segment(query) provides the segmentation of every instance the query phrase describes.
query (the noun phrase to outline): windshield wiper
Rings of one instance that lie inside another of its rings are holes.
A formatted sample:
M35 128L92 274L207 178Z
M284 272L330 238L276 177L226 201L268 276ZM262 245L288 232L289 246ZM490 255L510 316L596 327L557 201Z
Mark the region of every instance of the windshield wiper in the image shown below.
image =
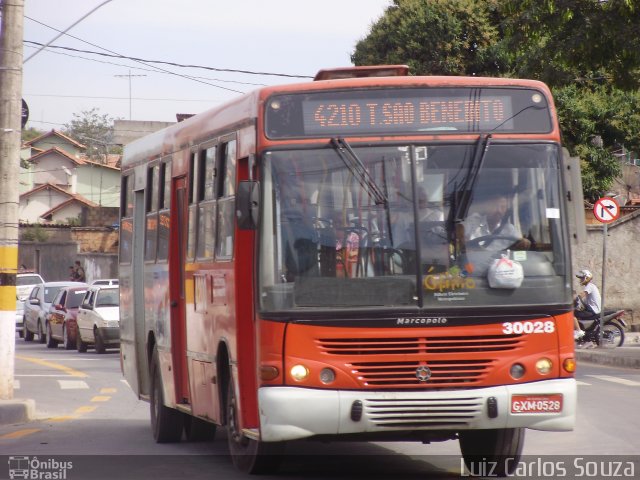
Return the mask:
M483 166L489 147L492 134L480 135L475 149L472 163L469 172L464 178L460 189L461 193L459 200L456 202L456 206L453 217L454 224L461 222L466 218L470 205L473 192L479 173ZM455 199L455 191L454 196Z
M362 187L374 201L375 205L383 205L386 207L388 203L387 197L377 184L362 162L345 139L340 137L331 139L331 143L349 171L354 175Z

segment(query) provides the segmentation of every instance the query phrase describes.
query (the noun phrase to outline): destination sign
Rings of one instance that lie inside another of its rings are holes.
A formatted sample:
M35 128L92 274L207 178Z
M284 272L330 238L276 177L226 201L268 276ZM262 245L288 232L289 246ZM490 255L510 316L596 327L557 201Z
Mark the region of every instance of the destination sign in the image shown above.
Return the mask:
M329 101L303 101L303 115L306 134L315 134L338 129L345 134L371 130L407 132L416 131L449 130L493 130L501 126L508 129L512 128L512 106L510 97L492 97L480 100L438 98L429 100L416 98L410 99L397 98L381 100L373 98L347 102Z
M549 106L543 94L535 90L519 88L480 88L458 87L454 88L410 88L376 89L345 91L317 92L273 96L267 102L265 123L267 137L272 138L288 138L312 136L375 135L427 133L504 132L533 133L549 133L552 128Z

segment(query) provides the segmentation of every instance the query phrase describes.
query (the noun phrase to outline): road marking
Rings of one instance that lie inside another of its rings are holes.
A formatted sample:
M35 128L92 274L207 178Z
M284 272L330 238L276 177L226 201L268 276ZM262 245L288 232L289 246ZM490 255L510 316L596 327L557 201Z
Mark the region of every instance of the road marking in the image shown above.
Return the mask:
M605 375L588 375L591 377L610 382L617 383L629 386L640 386L640 382L630 380L622 378L609 376Z
M80 414L85 413L89 413L94 411L97 407L98 406L84 406L77 408L75 411L75 413Z
M26 357L21 355L16 355L16 358L47 367L63 371L70 376L79 377L88 377L88 375L78 370L76 370L70 367L47 361L42 359L30 357Z
M125 379L121 379L120 381L127 385L128 387L129 385L129 384L127 380Z
M68 377L68 375L56 374L17 374L19 375L15 375L15 377L45 377L64 378Z
M10 439L21 438L23 437L40 431L40 429L23 429L25 430L20 430L7 434L2 435L1 434L0 439Z
M117 389L115 388L102 388L100 391L101 394L113 394L117 392Z
M91 400L91 402L105 402L111 399L111 397L109 396L94 396Z
M70 420L72 420L78 418L77 416L60 416L56 417L52 417L48 419L48 421L53 422L64 422Z
M576 383L579 386L590 386L591 384L589 383L577 380Z
M58 383L61 389L65 390L70 389L89 389L89 385L85 381L79 380L57 380Z

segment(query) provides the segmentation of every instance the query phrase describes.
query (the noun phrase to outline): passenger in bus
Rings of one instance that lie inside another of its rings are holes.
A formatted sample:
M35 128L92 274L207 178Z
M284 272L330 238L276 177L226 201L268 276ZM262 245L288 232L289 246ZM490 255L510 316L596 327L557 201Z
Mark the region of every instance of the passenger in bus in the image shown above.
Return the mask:
M283 247L286 271L285 277L288 282L295 281L295 277L300 276L318 276L318 236L313 226L307 218L300 212L290 211L282 214Z
M399 247L406 245L412 245L415 243L414 224L414 212L412 203L408 203L401 208L396 208L392 218L392 233L394 246ZM444 226L438 223L444 221L444 214L440 206L428 201L428 196L426 190L422 187L418 187L418 208L419 230L421 232L437 227L444 232ZM405 196L400 193L399 197Z
M474 210L463 222L467 246L480 246L488 250L497 251L508 249L525 250L530 249L531 243L527 238L523 238L522 233L514 224L509 222L511 194L497 189L484 189L476 192L474 198L472 209Z

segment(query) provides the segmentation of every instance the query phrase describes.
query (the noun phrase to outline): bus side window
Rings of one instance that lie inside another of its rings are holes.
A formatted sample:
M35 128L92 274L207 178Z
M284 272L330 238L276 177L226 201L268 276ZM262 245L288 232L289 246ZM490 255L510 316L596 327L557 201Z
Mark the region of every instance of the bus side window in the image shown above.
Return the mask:
M156 257L158 226L158 216L159 178L159 165L156 164L147 170L146 206L145 210L146 216L145 241L145 253L144 257L145 261L155 261Z
M233 252L233 241L235 212L236 164L236 140L220 144L218 158L218 164L216 169L217 177L217 231L216 254L216 259L231 259Z
M171 165L170 161L165 161L160 164L159 196L158 233L158 245L157 260L167 260L169 248L169 223L171 191Z

